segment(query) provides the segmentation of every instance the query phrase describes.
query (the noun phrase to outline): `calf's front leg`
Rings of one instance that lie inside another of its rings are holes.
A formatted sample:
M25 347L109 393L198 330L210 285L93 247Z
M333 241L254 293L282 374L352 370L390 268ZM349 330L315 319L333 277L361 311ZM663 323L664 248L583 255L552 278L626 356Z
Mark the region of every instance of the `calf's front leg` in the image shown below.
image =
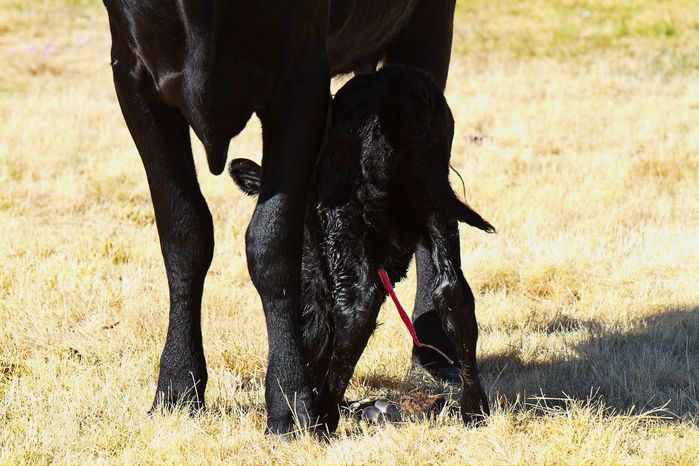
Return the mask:
M340 415L339 407L343 399L349 381L375 327L378 315L384 296L375 271L364 269L362 273L355 271L349 271L344 275L351 277L354 272L359 276L357 281L348 280L353 286L337 291L332 313L334 331L331 356L327 367L324 381L317 396L320 418L327 431L333 433L337 427Z

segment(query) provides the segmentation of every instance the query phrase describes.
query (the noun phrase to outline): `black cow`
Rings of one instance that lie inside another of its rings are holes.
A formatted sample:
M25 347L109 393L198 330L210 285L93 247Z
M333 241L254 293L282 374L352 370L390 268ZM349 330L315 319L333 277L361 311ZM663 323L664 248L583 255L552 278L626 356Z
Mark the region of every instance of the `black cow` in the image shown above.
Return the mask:
M442 92L426 73L406 65L387 65L379 71L354 77L338 92L331 106L331 122L326 142L319 156L307 203L302 261L302 306L301 329L304 357L321 422L332 432L337 426L339 411L348 382L375 326L380 307L387 295L378 274L381 268L396 281L403 278L418 244L426 244L439 279L432 284L433 303L465 369L464 380L474 384L479 391L463 389L462 414L465 421L473 421L473 413L488 412L487 400L478 380L475 352L477 329L476 321L464 311L471 296L464 295L464 278L459 266L450 260L447 246L450 232L457 219L488 232L495 232L491 225L456 197L449 184L448 175L453 129L453 118ZM260 188L260 167L248 159L234 159L229 171L236 183L246 194L257 195Z
M193 162L189 132L191 127L205 147L210 172L218 175L224 170L229 141L242 130L253 113L257 113L263 128L262 176L258 203L245 238L250 276L260 295L267 323L269 360L266 382L267 424L270 432L286 432L294 428L293 410L304 424L318 418L304 366L300 332L300 285L304 208L308 186L325 128L331 75L370 70L379 62L412 64L429 72L442 89L447 81L455 0L105 0L112 38L111 63L119 104L144 165L149 184L169 286L170 314L167 337L160 363L156 401L169 407L181 400L202 407L207 378L200 323L202 288L214 250L212 217L199 188ZM413 317L422 338L455 354L437 320L430 286L438 276L426 247L422 244L417 251L418 289ZM447 251L455 264L460 260L457 228L454 224ZM435 373L445 363L417 350L414 356ZM469 297L464 312L475 319L470 290L463 281L464 295Z

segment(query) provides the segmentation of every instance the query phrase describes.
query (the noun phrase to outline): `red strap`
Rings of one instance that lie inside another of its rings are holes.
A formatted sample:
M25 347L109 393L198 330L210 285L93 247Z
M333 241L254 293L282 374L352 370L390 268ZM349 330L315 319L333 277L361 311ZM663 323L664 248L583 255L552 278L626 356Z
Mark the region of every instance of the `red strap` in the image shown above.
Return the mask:
M386 270L382 267L379 266L378 273L383 286L392 299L404 324L407 328L411 336L415 346L430 348L442 356L449 364L454 365L454 362L443 352L434 346L420 342L416 334L416 332L411 320L408 316L398 299Z

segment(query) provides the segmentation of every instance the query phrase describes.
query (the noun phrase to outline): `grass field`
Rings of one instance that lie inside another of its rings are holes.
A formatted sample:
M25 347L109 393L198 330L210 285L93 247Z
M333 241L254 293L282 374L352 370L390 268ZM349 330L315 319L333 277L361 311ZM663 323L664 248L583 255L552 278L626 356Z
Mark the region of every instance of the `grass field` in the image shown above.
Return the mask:
M449 410L434 419L378 427L343 419L337 438L323 443L306 435L290 442L264 436L263 384L266 362L266 335L260 303L247 274L242 238L254 205L224 176L211 176L198 143L196 157L202 187L214 216L217 246L204 294L203 330L209 370L208 411L192 419L184 413L145 415L152 399L167 322L167 286L144 172L117 105L110 75L107 18L99 2L70 0L0 0L0 421L0 463L200 463L204 462L285 463L697 463L699 456L699 4L693 0L460 1L448 95L457 123L452 161L464 177L469 202L499 229L496 237L462 227L463 270L476 294L481 368L493 413L484 427L468 429ZM398 397L416 389L429 392L442 389L409 372L410 341L392 307L384 306L380 325L360 362L348 394L350 398L376 394ZM254 121L231 145L230 156L260 157L259 125ZM404 303L413 300L414 277L397 288Z

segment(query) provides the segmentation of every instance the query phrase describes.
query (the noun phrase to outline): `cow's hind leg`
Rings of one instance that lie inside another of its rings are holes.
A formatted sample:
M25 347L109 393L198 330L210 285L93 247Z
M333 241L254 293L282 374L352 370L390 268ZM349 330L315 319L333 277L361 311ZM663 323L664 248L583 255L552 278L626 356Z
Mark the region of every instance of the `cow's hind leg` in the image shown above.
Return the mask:
M214 247L212 218L197 182L190 144L188 125L180 114L160 101L149 75L137 66L136 59L113 30L112 58L114 79L118 98L125 120L141 156L149 184L168 281L170 301L169 323L166 342L161 358L156 396L154 407L162 404L169 409L180 403L194 409L203 408L207 374L202 344L200 318L202 293L205 276L211 261Z
M386 62L413 65L430 73L437 84L443 89L446 85L449 66L452 40L455 0L423 0L418 6L411 21L401 35L388 49L386 55ZM417 280L418 284L413 315L414 325L419 338L423 341L441 349L452 359L456 359L456 353L452 343L439 324L439 315L432 297L433 284L438 278L438 273L430 256L429 248L421 243L416 252ZM447 381L458 382L458 371L447 363L446 359L428 349L413 347L414 360L436 377ZM458 266L460 259L458 235L458 224L448 225L450 231L449 237L454 239L449 247L450 260Z
M459 372L462 385L461 406L462 417L467 424L479 420L480 416L489 414L488 400L480 382L476 354L478 331L475 313L474 296L457 262L452 259L454 252L451 248L456 241L458 245L458 231L455 226L456 221L446 218L438 213L434 213L428 223L428 232L425 245L430 254L433 269L436 273L436 279L432 286L432 298L433 306L437 311L442 327L455 346L461 365Z

